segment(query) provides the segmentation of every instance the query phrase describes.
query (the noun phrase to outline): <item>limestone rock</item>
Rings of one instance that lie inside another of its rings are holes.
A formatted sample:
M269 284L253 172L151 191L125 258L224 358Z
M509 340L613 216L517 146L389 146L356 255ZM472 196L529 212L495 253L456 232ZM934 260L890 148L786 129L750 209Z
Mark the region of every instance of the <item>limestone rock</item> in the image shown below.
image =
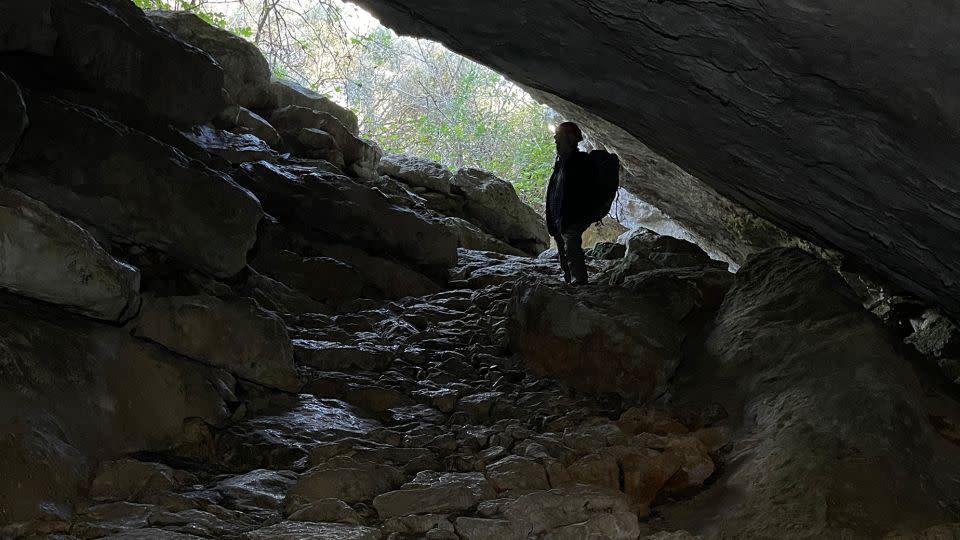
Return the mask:
M513 186L509 183L487 172L476 169L462 168L450 180L456 192L462 193L466 198L466 214L495 236L531 255L535 255L546 249L549 239L543 219L533 209L521 202Z
M93 110L53 98L38 97L29 99L31 126L11 163L5 182L72 219L94 226L125 242L152 246L192 266L219 276L232 276L246 265L246 256L256 239L256 226L263 214L257 199L226 176L189 161L180 153L152 138L110 120Z
M386 534L397 533L405 535L425 535L431 531L436 531L453 532L455 529L453 524L446 515L438 514L427 514L423 515L402 516L390 518L384 521L381 530Z
M328 244L322 247L322 251L326 256L331 257L350 265L360 274L365 286L370 288L381 297L388 299L397 299L409 296L420 296L437 293L442 290L436 279L430 277L407 266L391 260L375 256L355 247L342 244Z
M538 535L558 528L583 522L602 515L622 516L617 520L623 519L628 531L630 526L637 527L636 516L622 493L604 490L600 488L579 485L571 487L531 493L520 497L505 504L502 511L504 518L510 521L522 539L530 535ZM634 528L634 534L631 538L636 538L639 532L639 528ZM627 516L632 516L632 523ZM621 536L617 538L628 538Z
M508 456L487 466L485 472L487 477L498 491L519 490L545 490L550 488L544 466L533 459L516 456Z
M355 268L338 260L327 257L305 257L287 250L262 250L252 263L254 268L293 288L301 291L316 301L332 305L338 305L359 297L363 284L360 276Z
M175 490L182 486L192 475L178 472L166 465L139 461L130 459L122 459L101 464L91 485L89 496L96 500L105 500L139 502L153 502L158 495Z
M954 383L960 382L960 332L955 324L937 310L927 310L914 325L914 332L906 338L905 342L913 346L917 351L931 359L945 376Z
M30 305L11 297L0 302L0 350L5 351L0 374L9 386L1 399L0 418L6 427L0 437L0 474L5 480L0 487L0 524L33 519L73 503L96 461L126 453L171 450L188 443L186 428L194 418L202 424L216 424L228 417L214 370L166 352L159 347L133 338L121 329L74 317L67 318L58 310Z
M602 220L600 224L591 224L584 232L582 236L582 244L585 249L594 248L601 244L612 243L616 243L619 237L629 230L627 227L612 217L608 216ZM616 203L614 203L614 211L616 211Z
M224 78L223 71L207 54L180 41L154 24L133 3L119 0L40 0L26 3L15 0L2 0L0 9L5 15L0 23L0 53L32 55L53 62L64 75L66 83L81 89L91 89L112 96L109 101L118 102L132 110L144 111L182 125L194 125L212 119L223 107L221 94ZM100 145L110 146L107 141L95 137ZM34 69L35 60L32 65L24 69ZM89 137L78 137L78 142Z
M388 349L362 344L354 345L322 341L297 339L293 341L293 350L298 363L326 371L348 371L354 369L369 371L382 371L389 365L393 358L393 352Z
M400 470L394 467L343 457L335 458L315 467L300 477L297 482L289 491L287 504L288 508L295 508L310 502L326 499L338 499L348 503L370 501L379 495L393 490L403 482L404 477Z
M645 400L666 382L677 366L682 335L676 324L656 306L628 295L607 291L601 296L583 288L572 291L556 289L529 279L517 288L512 301L511 348L521 355L530 371L540 375L558 378L578 389L595 392L615 392Z
M140 303L139 291L140 277L138 270L113 258L82 228L52 211L45 205L11 189L0 189L0 273L0 286L19 294L60 305L92 317L112 321L126 320L136 312Z
M458 535L465 540L508 540L515 539L519 540L520 536L515 533L511 523L507 520L466 517L461 517L456 519L456 530Z
M134 529L103 537L104 540L195 540L203 537L181 533L150 527L151 528Z
M289 519L293 521L304 521L319 522L340 523L358 525L360 522L360 518L356 511L339 499L331 498L327 498L314 501L296 510L290 514Z
M336 540L381 540L382 536L378 529L363 526L329 523L317 523L290 521L285 521L246 533L242 536L243 540L300 540L313 539Z
M445 473L426 471L418 474L414 480L402 486L400 490L382 494L374 499L373 504L382 520L397 516L430 513L456 512L467 510L476 506L480 501L493 498L494 492L488 481L480 473Z
M375 143L359 138L337 118L332 114L293 105L274 111L270 117L270 122L284 138L287 143L296 142L303 144L301 132L306 129L319 130L329 135L335 142L343 157L343 161L350 171L360 178L373 179L377 176L376 169L382 153ZM307 144L306 148L315 148L314 144ZM297 151L299 147L293 146L292 150Z
M294 483L294 475L289 472L258 469L244 474L227 478L219 482L215 488L225 499L225 504L232 508L240 510L249 510L276 509L281 507L287 491Z
M318 171L304 172L296 169L260 162L241 166L250 174L236 177L258 196L270 214L282 220L290 227L308 234L321 234L334 237L342 243L369 250L370 255L385 253L409 262L444 271L456 261L456 238L441 224L430 220L411 210L391 205L379 192L357 183L346 177Z
M255 302L246 299L227 301L208 296L177 296L147 299L135 327L135 335L157 342L171 350L205 363L228 370L240 377L271 387L293 392L299 391L300 382L293 360L292 346L284 324L278 317L261 309Z
M270 86L271 75L269 66L266 60L254 44L228 31L212 26L194 14L187 11L147 11L147 15L150 20L169 31L181 40L205 52L214 58L223 70L224 77L223 86L235 104L248 108L262 108L271 105Z
M225 160L231 164L237 164L268 159L276 155L265 141L252 134L236 134L225 131L220 131L208 126L199 126L182 132L184 136L202 150Z
M265 309L283 314L306 313L325 313L329 309L326 305L311 298L301 291L292 288L267 276L260 274L251 268L247 275L246 281L239 287L238 294L253 299Z
M16 148L27 125L26 107L20 90L15 81L0 71L0 127L0 167L6 164Z
M576 483L588 484L612 490L620 490L620 467L616 459L612 456L606 455L592 454L583 457L572 463L567 467L567 471L572 481Z
M543 536L544 540L577 540L585 538L604 538L614 540L633 540L637 538L641 530L635 514L631 512L621 512L617 513L597 515L583 522L564 526L549 532Z
M378 172L400 180L412 186L423 187L440 193L449 194L452 174L448 169L441 164L419 157L401 154L387 154L382 157L378 165Z
M615 260L624 258L626 254L626 246L622 244L611 242L600 242L593 247L586 251L586 255L599 259L608 260Z
M272 148L279 149L281 140L275 128L266 120L257 114L243 107L236 105L230 105L224 109L216 119L219 126L242 133L248 133L253 135L265 142Z
M715 367L710 384L737 390L726 399L742 400L743 411L749 418L737 450L750 458L735 475L720 478L714 489L745 489L744 496L734 507L714 508L724 514L724 533L755 537L778 535L786 523L830 537L847 529L878 538L906 522L945 523L935 501L957 496L957 486L943 480L960 470L960 451L946 446L929 421L922 390L907 362L895 350L887 330L862 307L858 298L835 271L810 255L794 249L777 249L755 255L742 267L718 314L716 325L706 342ZM834 510L825 516L814 511L823 501L812 492L830 493ZM809 426L832 426L828 431L809 430ZM848 449L841 458L828 448ZM932 462L918 456L937 456ZM696 533L713 534L711 528Z
M338 105L329 99L314 92L288 79L279 79L274 77L271 81L270 88L274 104L274 109L282 109L289 106L296 106L332 115L343 124L352 135L357 136L359 132L357 116L353 112Z
M525 256L526 253L486 233L468 221L460 218L452 217L446 217L441 220L456 236L458 240L458 246L465 249L485 251L521 256Z
M639 229L626 235L626 252L620 261L608 271L611 284L620 285L631 275L657 268L668 267L675 268L687 266L707 266L715 264L700 247L687 241L667 236L663 236L645 229Z

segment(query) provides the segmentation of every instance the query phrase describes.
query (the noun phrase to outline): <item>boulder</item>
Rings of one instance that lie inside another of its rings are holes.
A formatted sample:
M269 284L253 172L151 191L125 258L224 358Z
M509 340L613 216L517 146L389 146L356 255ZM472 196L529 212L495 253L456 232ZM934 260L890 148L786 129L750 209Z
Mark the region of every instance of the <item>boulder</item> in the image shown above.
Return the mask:
M0 300L0 348L5 356L0 371L6 390L0 394L0 421L5 427L0 436L0 474L5 480L0 486L0 524L31 520L67 512L98 461L141 451L192 451L196 429L225 420L228 414L221 392L227 383L216 370L174 355L157 346L131 337L119 328L65 315L59 310L10 297Z
M138 270L113 258L82 228L52 211L45 205L11 189L0 189L0 267L0 286L22 295L52 303L95 318L113 321L123 321L134 315L140 304L139 290L140 275Z
M697 245L687 241L669 236L661 235L647 229L638 229L625 235L626 252L619 262L609 270L611 284L617 285L622 284L626 277L632 274L656 268L677 268L691 266L707 266L726 267L724 263L714 261Z
M506 520L468 517L460 517L456 519L456 531L460 538L467 540L520 540L521 537L514 531L511 522Z
M451 184L456 192L465 196L466 200L465 210L469 218L475 221L486 231L529 254L536 255L548 247L549 237L542 217L535 211L520 200L513 185L485 171L469 168L462 168L452 177Z
M586 251L586 255L597 259L606 260L616 260L624 258L626 254L626 247L625 245L613 242L599 242L591 248Z
M582 245L585 249L596 246L601 243L616 242L619 237L628 231L627 227L616 218L608 216L598 224L591 224L584 232L582 236Z
M372 255L358 248L341 244L328 244L321 247L322 253L350 265L360 275L365 287L372 290L377 296L388 299L398 299L411 296L415 297L438 293L443 289L437 280L395 261Z
M377 169L380 174L387 175L400 180L412 186L421 187L444 194L449 194L451 190L451 183L452 173L440 163L414 156L399 154L387 154L381 158Z
M300 381L294 364L291 342L284 324L277 316L261 309L254 301L246 299L226 301L210 296L173 296L175 297L147 298L135 325L134 335L159 343L173 351L201 362L227 370L242 378L270 387L292 392L299 391Z
M326 313L329 307L311 298L301 291L292 288L267 276L260 274L253 269L249 269L245 282L240 285L237 290L238 294L253 299L265 309L284 314L313 313Z
M271 81L270 88L273 109L282 109L289 106L296 106L332 115L354 136L359 136L359 124L355 113L338 105L329 99L314 92L291 80L273 77Z
M377 165L383 153L374 142L360 138L332 114L303 107L292 105L274 111L270 116L270 123L279 131L292 152L313 150L317 149L317 132L322 132L330 136L341 153L348 171L361 178L372 180L377 177ZM304 139L303 130L313 130Z
M498 491L525 490L542 490L549 489L549 484L544 466L533 459L519 456L508 456L487 466L484 473Z
M666 383L678 365L683 333L659 305L644 301L628 293L611 290L598 294L588 288L560 289L529 279L517 285L511 303L511 349L521 355L529 371L538 375L556 378L578 389L593 392L616 392L624 396L647 400Z
M313 169L308 171L262 162L241 165L246 175L236 175L239 180L259 197L267 211L301 234L320 236L360 248L372 255L387 254L407 262L422 266L434 273L443 274L456 260L456 239L442 224L421 215L412 210L391 205L381 193L343 176Z
M356 369L366 371L384 371L389 365L393 359L394 354L390 349L362 344L345 344L335 342L298 339L293 340L294 355L299 364L310 366L323 371L348 371Z
M710 538L718 535L756 538L781 536L785 527L817 532L820 537L840 536L851 530L865 537L879 537L908 523L947 523L955 513L937 502L960 498L960 487L950 479L960 474L960 449L939 435L929 419L928 391L923 389L909 363L900 355L888 330L868 311L838 273L816 257L795 249L777 249L756 254L741 268L716 317L716 324L705 341L708 356L697 365L713 367L675 391L708 403L725 393L720 403L741 421L732 443L740 462L736 474L720 475L710 491L742 493L735 504L713 499L712 515L724 515L723 521L690 531ZM825 499L830 501L831 512L821 513Z
M327 498L314 501L297 509L288 518L293 521L299 521L322 522L352 524L356 525L360 523L360 518L357 512L347 504L339 499L331 498Z
M495 498L495 491L481 473L444 473L432 471L426 471L418 474L414 480L402 486L400 490L385 493L374 498L373 504L381 519L407 515L466 511L476 506L480 501Z
M913 325L914 332L905 339L905 343L912 345L917 351L929 358L946 377L955 384L960 383L960 331L952 321L937 310L926 310Z
M391 491L404 482L404 476L401 471L392 466L356 460L348 457L337 457L317 466L300 476L296 484L290 488L287 498L287 507L293 509L314 501L333 498L349 503L370 501L379 495Z
M45 203L65 216L96 228L123 242L152 246L191 266L219 276L233 276L246 265L247 252L256 241L256 227L263 214L256 198L225 175L188 160L179 152L142 133L112 121L94 110L53 98L35 97L28 102L32 123L11 163L5 183Z
M0 166L0 171L9 160L17 146L27 125L26 107L18 85L15 81L0 71L0 127Z
M544 535L544 540L577 540L585 538L601 538L613 540L633 540L637 538L641 530L636 514L629 512L621 512L612 514L601 514L594 516L583 522L564 526L551 531Z
M378 529L364 526L333 523L315 523L295 521L285 521L245 533L240 537L244 540L298 540L313 539L336 540L381 540L382 535Z
M336 306L360 297L363 284L360 276L354 267L329 257L305 257L287 250L262 250L251 264L255 269L305 294L316 301Z
M185 137L203 151L223 159L231 164L237 164L263 160L273 158L275 154L268 144L253 134L239 134L218 130L209 126L199 126L181 132Z
M520 538L539 535L557 528L584 522L605 515L617 516L618 521L623 520L624 529L633 533L610 537L620 539L637 538L639 531L636 514L631 510L631 506L622 493L589 486L578 485L568 488L562 488L531 493L507 502L503 506L501 510L503 518L510 522Z
M104 462L99 467L90 487L89 496L95 500L106 501L153 502L161 495L177 490L197 478L190 474L177 471L168 466L158 463L143 462L131 459L120 459L120 460Z
M187 11L147 11L146 15L150 20L174 34L179 39L205 52L214 58L223 70L224 77L223 86L233 103L245 108L267 108L273 104L270 88L271 73L268 63L256 45L228 31L212 26L196 15Z
M458 240L458 246L465 249L496 252L510 255L525 256L526 253L510 245L505 242L486 233L468 221L455 217L446 217L441 219L446 227L450 229L456 236Z
M210 120L223 108L221 89L224 85L224 72L209 55L179 40L153 23L131 2L123 0L40 0L28 2L1 0L0 11L5 14L0 23L0 54L14 55L24 59L23 65L17 66L27 78L41 77L46 71L58 73L57 84L84 90L90 89L130 110L143 111L181 125L194 125ZM45 61L53 64L44 69L37 69Z
M235 510L248 511L275 510L281 508L287 491L292 487L295 481L295 474L289 471L277 471L258 469L243 474L226 478L217 483L214 488L224 499L224 505Z
M251 134L268 144L271 148L279 149L281 140L277 131L267 120L255 113L243 107L236 105L230 105L224 109L216 119L217 125L226 129L238 132Z

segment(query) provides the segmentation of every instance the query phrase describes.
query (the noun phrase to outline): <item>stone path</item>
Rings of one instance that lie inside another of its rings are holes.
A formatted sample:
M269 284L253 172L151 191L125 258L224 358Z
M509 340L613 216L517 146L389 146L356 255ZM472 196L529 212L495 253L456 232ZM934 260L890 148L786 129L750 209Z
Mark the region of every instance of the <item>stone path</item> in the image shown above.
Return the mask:
M511 353L510 319L518 280L555 283L556 262L461 250L460 264L453 272L455 289L426 296L366 305L337 315L304 314L287 320L297 365L306 383L298 396L240 382L234 422L211 441L213 459L192 460L169 456L141 456L104 463L97 471L89 497L69 526L61 525L58 537L130 539L242 538L247 539L376 539L637 538L650 531L637 520L650 514L650 505L699 487L715 470L710 454L719 441L717 429L692 430L675 419L652 410L633 408L617 395L583 395L554 380L530 375Z

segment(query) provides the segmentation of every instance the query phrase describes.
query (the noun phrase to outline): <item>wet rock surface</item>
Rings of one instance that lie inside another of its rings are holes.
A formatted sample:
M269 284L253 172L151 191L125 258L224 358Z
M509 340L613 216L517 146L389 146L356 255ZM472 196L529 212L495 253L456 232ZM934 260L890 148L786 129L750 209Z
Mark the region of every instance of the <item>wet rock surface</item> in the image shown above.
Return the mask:
M124 243L150 246L167 252L184 263L219 276L231 276L245 267L247 253L256 240L256 227L263 214L258 200L226 176L187 159L183 154L146 134L117 123L96 110L55 98L36 97L29 100L30 127L7 171L5 183L44 203L80 223L87 224Z
M45 0L24 3L17 0L4 0L0 7L6 15L0 23L0 53L11 55L6 61L15 75L31 82L48 70L37 68L47 62L49 69L69 72L69 77L60 79L59 84L80 91L90 90L102 94L92 99L130 111L146 111L150 114L180 124L190 125L211 120L222 108L223 71L212 58L199 49L183 46L182 42L147 19L141 10L129 2L114 0ZM99 39L90 39L92 31Z

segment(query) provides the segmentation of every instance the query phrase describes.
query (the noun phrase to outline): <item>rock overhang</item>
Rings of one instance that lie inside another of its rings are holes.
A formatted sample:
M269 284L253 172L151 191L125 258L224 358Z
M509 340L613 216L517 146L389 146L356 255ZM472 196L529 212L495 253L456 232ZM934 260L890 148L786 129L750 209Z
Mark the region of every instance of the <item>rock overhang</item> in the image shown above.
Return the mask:
M960 139L960 46L952 36L960 15L928 0L907 7L887 1L869 8L816 0L801 3L693 2L627 2L620 0L591 0L574 3L546 0L517 3L507 9L492 0L464 3L417 0L354 0L398 32L437 40L541 94L573 105L619 127L729 199L794 234L863 261L880 274L916 294L960 314L960 285L952 276L960 251L954 239L960 230L960 160L954 150ZM736 225L708 231L698 215L704 198L669 192L669 185L663 182L652 190L669 204L671 216L698 225L705 236L729 233Z

